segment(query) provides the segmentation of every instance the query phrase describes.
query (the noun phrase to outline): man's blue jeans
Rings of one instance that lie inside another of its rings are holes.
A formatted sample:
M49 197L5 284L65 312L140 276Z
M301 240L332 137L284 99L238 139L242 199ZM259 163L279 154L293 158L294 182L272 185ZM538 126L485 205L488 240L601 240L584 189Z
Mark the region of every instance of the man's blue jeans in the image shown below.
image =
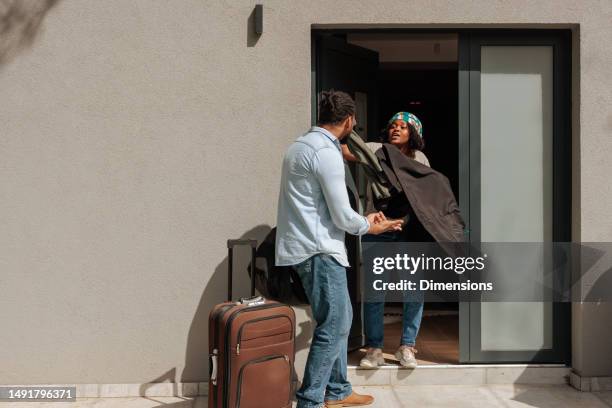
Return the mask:
M384 297L378 302L367 302L363 304L364 310L364 327L367 346L375 348L383 348L384 332ZM424 302L405 301L403 304L403 324L402 335L400 341L400 345L414 346L416 343L416 338L421 324ZM393 232L389 232L378 235L365 235L362 239L363 242L402 242L402 237L401 233Z
M346 278L346 270L333 257L323 254L318 254L295 266L311 306L316 325L306 365L302 386L296 395L298 401L297 408L323 407L324 400L339 400L348 397L352 392L352 388L347 379L347 343L353 316Z

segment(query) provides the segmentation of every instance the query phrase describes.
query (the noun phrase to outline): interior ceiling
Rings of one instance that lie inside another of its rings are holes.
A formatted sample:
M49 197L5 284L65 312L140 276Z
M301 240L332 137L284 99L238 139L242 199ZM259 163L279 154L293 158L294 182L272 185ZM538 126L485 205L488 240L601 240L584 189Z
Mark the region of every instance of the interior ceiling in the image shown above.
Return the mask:
M380 33L357 33L353 34L347 34L347 42L379 52L380 63L411 62L456 62L458 53L458 34L400 34L390 33L386 34Z

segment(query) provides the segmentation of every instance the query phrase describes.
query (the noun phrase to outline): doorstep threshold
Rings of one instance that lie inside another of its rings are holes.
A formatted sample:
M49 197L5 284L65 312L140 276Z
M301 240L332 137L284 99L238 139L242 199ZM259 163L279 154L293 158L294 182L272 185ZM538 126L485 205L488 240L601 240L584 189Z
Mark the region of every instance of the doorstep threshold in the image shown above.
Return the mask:
M530 363L507 363L503 364L487 363L472 364L419 364L416 369L451 369L455 368L459 369L464 368L569 368L569 366L561 363L538 363L534 364ZM370 371L394 369L409 370L409 369L400 368L399 364L386 364L388 365L381 366L375 369L370 369L362 368L356 365L348 365L347 368L357 370Z
M349 381L355 385L475 385L498 384L519 384L558 385L567 384L571 368L563 364L530 364L456 364L420 365L415 369L408 369L402 368L398 365L387 365L374 369L365 369L355 366L349 366L347 372Z

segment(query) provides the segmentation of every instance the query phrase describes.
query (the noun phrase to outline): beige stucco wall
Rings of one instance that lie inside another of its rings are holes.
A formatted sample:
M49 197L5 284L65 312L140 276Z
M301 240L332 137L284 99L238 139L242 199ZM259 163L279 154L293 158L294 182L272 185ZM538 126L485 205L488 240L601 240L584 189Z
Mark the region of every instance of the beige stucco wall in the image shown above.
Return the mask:
M264 34L255 42L246 29L254 1L92 1L61 0L42 15L42 21L31 41L14 42L0 64L0 323L0 383L128 383L205 380L207 376L207 314L212 305L224 299L227 238L251 235L260 239L274 222L281 156L291 140L310 125L310 31L313 25L463 26L478 25L580 27L579 57L574 64L574 121L575 171L574 227L584 241L612 240L612 185L609 180L612 169L612 104L610 68L612 64L612 3L605 1L430 1L307 1L265 0ZM575 364L587 374L612 374L610 355L600 356L597 369L579 354L605 345L595 342L595 324L577 324L574 334ZM575 317L584 323L584 309L575 306ZM242 294L247 283L241 271Z

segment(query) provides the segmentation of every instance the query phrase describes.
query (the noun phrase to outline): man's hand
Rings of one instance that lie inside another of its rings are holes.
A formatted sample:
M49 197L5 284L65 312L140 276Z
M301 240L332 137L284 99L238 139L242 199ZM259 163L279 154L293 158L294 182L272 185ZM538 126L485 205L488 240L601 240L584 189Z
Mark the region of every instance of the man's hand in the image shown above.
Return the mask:
M389 231L402 231L403 220L388 220L382 212L367 214L367 218L370 224L370 227L368 231L369 234L377 235Z
M386 220L386 217L383 212L379 211L380 212L372 213L369 214L365 217L367 218L370 225L379 223Z

